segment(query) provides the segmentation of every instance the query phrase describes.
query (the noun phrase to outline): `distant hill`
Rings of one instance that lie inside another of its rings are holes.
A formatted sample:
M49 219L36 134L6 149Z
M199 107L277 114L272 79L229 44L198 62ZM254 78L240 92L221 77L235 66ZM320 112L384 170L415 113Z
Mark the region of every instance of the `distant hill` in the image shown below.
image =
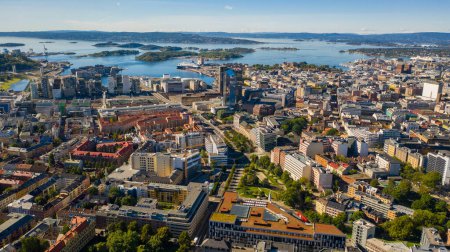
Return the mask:
M316 39L331 42L342 42L352 44L362 44L385 45L401 44L414 45L429 44L442 45L446 46L450 45L450 33L430 32L408 33L377 34L366 35L347 33L235 33L213 32L206 32L204 33L193 33L207 36L222 37L245 38L253 39L264 38L292 39L303 40Z
M0 36L25 37L31 38L48 39L80 40L85 41L91 41L106 42L110 41L117 42L136 42L167 43L187 43L210 44L258 44L259 42L246 39L236 39L228 37L215 37L191 33L173 32L113 32L91 31L39 31L35 32L0 32Z

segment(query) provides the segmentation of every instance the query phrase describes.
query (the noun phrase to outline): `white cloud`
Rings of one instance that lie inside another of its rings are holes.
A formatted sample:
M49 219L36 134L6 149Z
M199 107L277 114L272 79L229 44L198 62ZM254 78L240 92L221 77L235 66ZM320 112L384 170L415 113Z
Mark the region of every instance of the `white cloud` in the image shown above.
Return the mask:
M233 10L233 7L230 5L226 5L225 4L224 9L229 10Z

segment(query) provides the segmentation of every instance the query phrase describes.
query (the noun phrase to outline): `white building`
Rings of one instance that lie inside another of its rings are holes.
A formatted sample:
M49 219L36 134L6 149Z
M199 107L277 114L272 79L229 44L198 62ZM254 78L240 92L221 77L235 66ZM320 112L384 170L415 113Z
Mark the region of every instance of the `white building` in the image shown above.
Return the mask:
M365 248L367 240L374 237L375 235L375 225L363 219L359 219L353 223L352 238L352 244L355 248L359 246Z
M336 155L340 155L346 157L347 157L348 151L348 144L345 142L337 140L338 141L333 141L331 145Z
M429 81L425 82L424 82L422 94L422 97L434 100L436 100L439 94L442 94L442 87L441 83Z
M131 155L131 165L132 169L141 170L146 171L157 176L162 177L168 177L172 174L173 168L171 159L171 155L168 153L163 153L159 152L155 153L146 153L136 152Z
M131 90L132 83L129 76L127 75L123 75L122 78L123 87L121 88L123 88L122 93L124 94L128 94L132 91Z
M442 185L446 185L450 184L450 152L442 150L437 153L428 152L427 156L428 160L426 170L426 172L430 172L434 171L439 173L442 177Z
M357 140L356 142L357 148L357 152L359 156L364 157L368 156L369 146L364 140Z
M213 161L219 166L225 165L225 167L228 163L228 147L224 141L223 140L223 139L216 135L211 134L206 137L205 138L205 148L208 153L209 165Z
M314 159L316 154L323 154L324 146L322 141L316 140L309 141L303 140L301 140L299 148L299 151L305 155Z
M304 177L308 179L309 181L311 178L311 165L313 164L313 160L303 154L299 153L293 153L285 156L285 163L284 170L290 173L292 179L297 180Z

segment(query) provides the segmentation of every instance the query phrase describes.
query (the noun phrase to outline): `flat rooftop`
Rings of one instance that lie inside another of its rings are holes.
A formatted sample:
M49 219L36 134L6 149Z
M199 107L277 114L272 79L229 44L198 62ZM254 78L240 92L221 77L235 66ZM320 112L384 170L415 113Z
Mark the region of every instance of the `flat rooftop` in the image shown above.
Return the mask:
M313 239L314 234L325 234L339 236L346 236L339 229L332 225L305 223L298 218L282 210L276 205L269 202L263 202L253 205L249 205L245 202L239 199L237 192L226 192L216 212L211 216L210 221L226 223L238 225L249 228L248 232L260 232L267 235L273 231L273 235L280 235L274 232L279 231L289 233L282 236L290 236L294 238L309 239ZM255 229L259 229L262 231L255 231Z

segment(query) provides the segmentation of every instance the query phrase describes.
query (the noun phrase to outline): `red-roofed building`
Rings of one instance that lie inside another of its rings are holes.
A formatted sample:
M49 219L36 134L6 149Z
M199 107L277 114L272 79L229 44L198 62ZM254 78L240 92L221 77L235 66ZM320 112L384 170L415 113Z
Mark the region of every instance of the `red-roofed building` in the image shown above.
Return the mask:
M92 140L87 140L80 145L71 152L72 158L85 161L90 161L94 162L105 161L112 164L119 165L126 161L133 152L134 148L132 142L120 142L102 143L98 144Z

